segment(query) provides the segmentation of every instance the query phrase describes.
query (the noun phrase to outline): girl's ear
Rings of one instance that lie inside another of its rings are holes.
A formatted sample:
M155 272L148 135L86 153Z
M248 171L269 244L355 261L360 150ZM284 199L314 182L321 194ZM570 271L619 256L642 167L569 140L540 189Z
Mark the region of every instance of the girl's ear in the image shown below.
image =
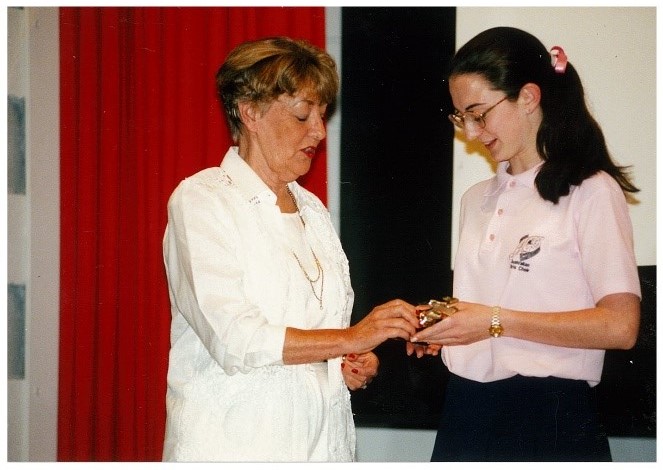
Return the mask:
M525 106L529 113L533 112L540 103L541 96L541 92L540 88L537 84L533 83L527 83L521 88L518 100Z
M250 102L246 101L242 101L237 104L240 119L245 127L250 131L255 131L256 127L256 122L259 117L259 110L257 106Z

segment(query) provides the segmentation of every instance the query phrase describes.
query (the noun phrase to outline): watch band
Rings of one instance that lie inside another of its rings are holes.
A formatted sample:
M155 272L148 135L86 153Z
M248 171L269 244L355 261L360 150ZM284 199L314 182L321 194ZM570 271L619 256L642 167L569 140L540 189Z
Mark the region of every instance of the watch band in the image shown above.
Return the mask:
M492 337L496 338L501 336L504 330L500 322L500 317L501 307L497 306L492 306L492 313L491 324L489 328L489 333Z

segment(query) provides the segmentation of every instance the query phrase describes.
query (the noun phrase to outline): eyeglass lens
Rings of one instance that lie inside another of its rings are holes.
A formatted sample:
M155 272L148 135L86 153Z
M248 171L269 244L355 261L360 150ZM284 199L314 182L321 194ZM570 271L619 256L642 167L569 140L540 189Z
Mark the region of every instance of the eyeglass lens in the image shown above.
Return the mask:
M461 129L464 129L468 123L472 125L476 125L481 128L485 128L485 121L483 116L471 112L467 112L462 115L458 114L451 114L448 116L450 120L453 124Z

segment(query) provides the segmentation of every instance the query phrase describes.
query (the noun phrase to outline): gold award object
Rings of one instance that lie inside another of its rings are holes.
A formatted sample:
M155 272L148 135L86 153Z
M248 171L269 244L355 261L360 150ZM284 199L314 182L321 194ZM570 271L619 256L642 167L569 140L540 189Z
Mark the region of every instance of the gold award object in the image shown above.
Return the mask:
M453 304L457 303L458 299L453 297L445 296L441 301L432 299L427 303L431 308L419 312L419 324L421 328L426 328L452 315L457 312L457 308Z

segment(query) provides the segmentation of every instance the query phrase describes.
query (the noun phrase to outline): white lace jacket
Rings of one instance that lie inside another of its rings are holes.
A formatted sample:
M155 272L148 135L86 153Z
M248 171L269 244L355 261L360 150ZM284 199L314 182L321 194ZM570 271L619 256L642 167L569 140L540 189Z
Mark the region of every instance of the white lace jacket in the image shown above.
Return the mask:
M349 325L354 296L350 283L348 263L326 209L319 199L296 183L290 185L306 224L305 235L324 267L325 283L322 311L289 248L284 250L282 215L276 205L276 196L241 158L234 147L227 152L220 167L206 169L183 181L173 193L168 204L168 224L164 239L164 259L168 278L172 317L167 396L167 420L163 459L182 461L302 461L313 460L354 461L355 433L348 390L342 378L339 358L327 361L329 390L322 393L314 365L283 365L282 354L286 327L310 328L341 328ZM324 455L312 450L315 446L327 449ZM321 447L316 441L326 435L327 443ZM330 397L327 404L322 395Z

